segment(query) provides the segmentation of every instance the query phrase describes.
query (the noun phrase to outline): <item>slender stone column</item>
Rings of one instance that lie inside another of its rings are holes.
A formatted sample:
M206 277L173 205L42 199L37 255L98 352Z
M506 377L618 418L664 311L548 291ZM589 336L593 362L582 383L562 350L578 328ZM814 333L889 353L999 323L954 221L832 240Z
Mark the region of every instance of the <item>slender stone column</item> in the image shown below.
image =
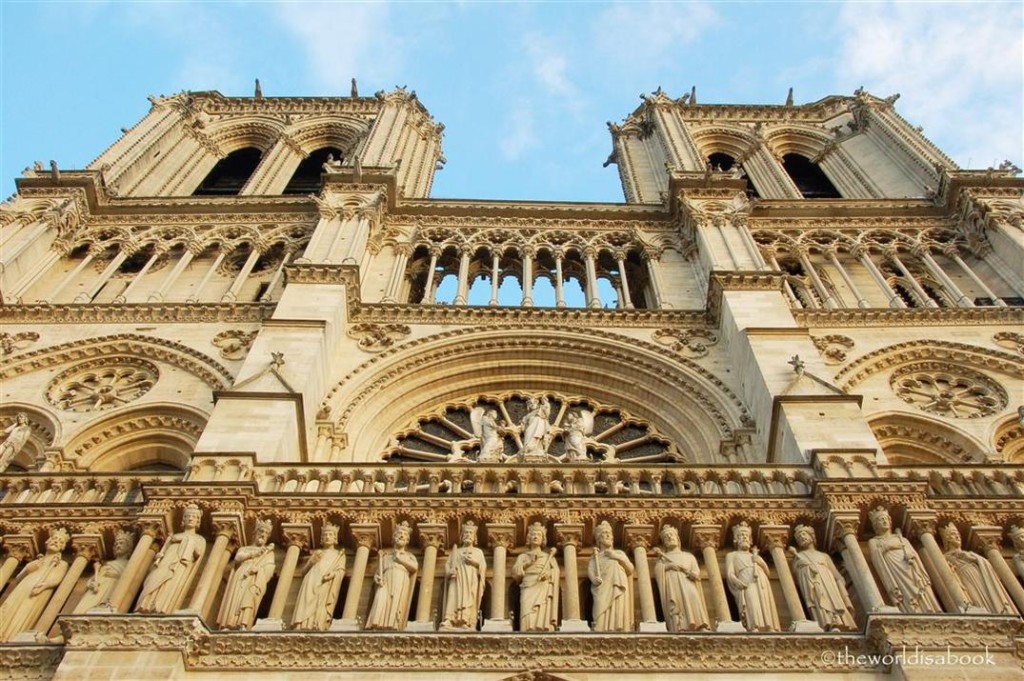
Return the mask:
M500 275L499 271L500 261L500 254L496 250L492 252L491 274L491 294L489 302L489 306L496 306L499 302L499 281Z
M357 214L355 209L347 206L334 215L341 218L337 223L337 228L326 253L323 258L324 262L329 263L342 262L337 255L340 246L346 235L351 230L350 225ZM350 245L348 250L352 250Z
M352 534L357 546L347 593L343 608L341 620L332 625L331 629L335 631L358 631L361 627L357 616L370 550L380 546L380 534L379 525L375 523L359 523L350 525Z
M647 551L651 545L651 538L654 533L654 525L625 525L624 530L624 538L627 545L633 552L641 615L639 625L639 631L653 633L667 631L666 623L657 620L653 588Z
M662 288L660 284L660 274L654 257L649 251L645 251L641 254L648 271L648 279L651 292L653 299L653 308L660 309L665 307L662 295Z
M22 297L39 281L45 278L49 278L50 273L60 262L66 254L66 249L59 248L55 245L47 254L45 258L35 268L19 281L17 285L12 288L10 295L11 302L22 302Z
M276 589L266 618L257 620L254 631L279 631L283 629L283 619L284 611L296 570L300 554L308 550L312 543L312 526L308 523L282 523L281 528L282 541L287 547L283 563L279 574Z
M468 294L469 284L468 280L470 260L471 255L470 250L470 246L467 244L462 247L460 254L460 260L458 278L457 294L453 304L458 305L466 305L468 300Z
M229 543L243 543L241 515L234 513L225 513L221 512L212 514L211 518L215 536L215 540L213 546L207 554L207 559L199 582L194 591L186 611L202 613L205 609L208 601L215 591L214 586L220 582L223 570L224 557L230 558Z
M506 603L507 583L506 574L508 551L515 546L515 526L511 524L489 523L487 527L487 541L493 551L490 613L490 617L484 621L482 631L502 631L509 632L513 631L511 619L507 616Z
M1005 307L1006 303L994 293L974 271L963 261L958 252L956 245L950 244L943 252L956 263L969 278L984 292L985 296L992 300L994 305L1000 307Z
M716 631L721 632L746 632L742 623L732 620L718 559L717 550L721 541L721 528L716 525L696 525L691 528L690 544L695 548L699 549L702 553L711 589L711 613L717 622Z
M922 546L922 556L926 568L930 574L933 583L947 612L957 614L967 612L970 606L970 602L963 590L958 579L945 559L944 555L935 538L936 523L934 519L912 519L912 528L918 536Z
M60 281L55 288L46 294L48 302L55 302L59 296L68 285L78 277L81 273L95 258L96 255L91 248L80 263Z
M932 275L938 279L952 296L954 296L956 305L960 307L974 307L973 302L957 287L955 283L938 264L931 255L926 247L920 246L914 250L917 255Z
M169 525L164 514L145 515L139 520L140 536L131 556L120 578L108 597L109 611L99 607L99 611L127 612L139 589L156 554L155 540L165 538Z
M534 249L531 247L525 247L520 250L523 277L522 288L522 307L533 307L533 263Z
M907 308L906 304L893 289L889 285L885 277L879 269L873 262L867 249L862 246L857 246L851 250L851 255L854 255L870 274L887 299L889 308Z
M800 599L799 594L790 569L786 554L786 548L789 538L790 530L789 526L763 525L758 529L759 543L762 548L770 553L778 576L783 595L791 620L790 631L805 633L815 633L823 631L818 623L807 618Z
M447 545L447 524L421 524L417 526L424 551L422 566L420 573L420 588L416 611L415 621L408 624L407 629L413 631L434 631L436 627L435 614L431 611L438 549Z
M802 300L797 296L790 283L784 276L783 279L783 288L791 301L801 308L805 307ZM775 271L784 273L773 252L768 252L766 257L769 267Z
M120 304L127 302L128 297L140 284L148 272L162 254L162 250L155 247L153 252L139 272L134 274L131 281L125 289L113 299L113 303Z
M623 307L626 309L635 309L631 298L626 270L625 257L624 252L620 251L616 253L616 258L619 271L620 284L621 286Z
M266 302L271 300L274 290L284 273L284 269L289 263L293 255L292 250L286 250L283 255L281 260L271 278L267 284L265 291L259 299L259 302Z
M560 251L555 254L556 274L555 281L556 303L556 308L565 308L566 304L564 296L564 291L563 268L564 254Z
M989 561L1019 611L1024 613L1024 588L1014 575L1002 554L1001 547L1003 528L996 526L975 526L970 529L969 544L974 544Z
M899 612L898 608L886 605L872 574L857 537L857 530L859 526L859 517L856 513L848 516L833 515L829 520L831 536L837 539L841 544L844 561L862 605L867 613L888 612Z
M836 248L833 247L826 250L826 256L837 271L847 287L856 299L858 307L863 309L869 307L869 304L851 278L849 274L838 258Z
M33 534L19 534L15 535L6 535L3 540L8 552L8 556L0 568L0 591L7 584L15 573L20 563L34 559L38 553L38 542Z
M562 611L562 622L559 630L571 632L590 631L586 620L581 618L577 555L577 549L582 543L584 528L582 524L557 523L554 527L558 545L563 549L563 570L565 577L565 595Z
M804 269L823 302L825 309L836 309L838 305L835 299L818 274L817 269L810 260L808 252L805 248L801 248L796 251L799 261Z
M434 281L435 274L439 253L436 248L430 248L430 259L425 284L424 293L420 304L434 304L435 300Z
M409 258L412 252L412 248L411 244L405 243L394 245L396 256L388 286L383 299L384 303L397 303Z
M886 254L889 259L898 267L902 270L907 280L925 307L938 307L937 303L931 299L912 273L899 257L896 247L891 247Z
M167 275L157 291L153 292L148 298L148 302L162 302L165 298L166 294L195 257L201 253L202 247L199 243L189 243L184 252L172 269Z
M121 251L117 254L99 276L96 282L86 291L79 293L75 298L73 302L77 304L82 304L90 302L94 298L122 264L131 255L126 244Z
M598 285L596 269L596 251L591 246L584 250L586 274L586 289L587 307L594 308L600 308L602 305Z
M237 295L262 254L259 246L255 243L251 245L251 249L247 259L233 281L227 292L222 295L221 302L233 302L237 299Z
M344 258L342 264L360 265L356 257L360 248L364 248L370 229L370 222L376 211L375 207L364 207L359 210L355 233L353 235Z
M195 288L190 296L185 301L191 303L199 302L201 296L206 287L218 268L228 254L224 251L220 251L202 279Z
M85 568L90 562L100 560L105 553L103 543L103 536L94 534L77 534L72 537L73 548L75 555L63 580L54 593L42 614L35 624L32 629L45 636L53 625L75 587L77 582Z

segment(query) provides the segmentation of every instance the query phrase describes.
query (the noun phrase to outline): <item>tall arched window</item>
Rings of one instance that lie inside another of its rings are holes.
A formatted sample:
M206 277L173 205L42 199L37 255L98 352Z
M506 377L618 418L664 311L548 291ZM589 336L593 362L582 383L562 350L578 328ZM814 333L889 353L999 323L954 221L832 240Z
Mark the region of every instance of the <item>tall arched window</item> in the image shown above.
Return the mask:
M192 195L201 196L225 196L238 195L257 167L262 157L262 151L254 147L246 147L232 152L218 162L195 191Z
M298 194L302 195L319 192L323 167L329 155L338 162L344 158L343 152L335 147L324 147L314 151L299 164L284 190L283 194Z
M734 157L724 152L716 152L708 155L707 162L715 171L731 171L737 164ZM746 193L753 198L761 198L759 193L751 178L744 171L744 177L747 181L748 188Z
M841 198L840 194L819 166L805 157L798 154L789 153L783 156L783 167L803 196L808 199L820 199Z

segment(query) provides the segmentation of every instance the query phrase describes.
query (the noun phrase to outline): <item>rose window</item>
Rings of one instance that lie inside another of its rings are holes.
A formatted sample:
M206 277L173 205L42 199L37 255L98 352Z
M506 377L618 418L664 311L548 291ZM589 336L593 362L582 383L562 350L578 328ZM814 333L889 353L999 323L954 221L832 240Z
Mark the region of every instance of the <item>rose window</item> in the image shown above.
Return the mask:
M911 366L893 374L890 384L896 395L909 404L929 413L956 418L974 418L992 415L1007 405L1007 395L1000 385L983 374L960 368L955 371L926 370L919 366Z
M653 426L618 409L580 398L547 393L516 393L497 396L485 396L454 404L450 403L429 414L425 414L393 437L382 458L395 461L507 463L593 463L619 461L630 463L684 461L684 457L670 440L657 432Z
M46 394L48 402L61 409L77 412L86 412L106 410L134 401L149 391L156 383L159 373L155 365L135 358L113 358L77 365L61 373L51 381Z

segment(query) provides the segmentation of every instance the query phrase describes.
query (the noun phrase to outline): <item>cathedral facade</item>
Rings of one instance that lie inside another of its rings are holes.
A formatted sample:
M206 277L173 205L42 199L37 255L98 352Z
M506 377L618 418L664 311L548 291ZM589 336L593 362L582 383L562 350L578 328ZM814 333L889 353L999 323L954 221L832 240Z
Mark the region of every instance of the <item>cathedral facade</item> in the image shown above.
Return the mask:
M150 112L83 170L29 167L0 211L0 671L9 678L218 679L231 670L252 679L663 679L721 673L857 680L1016 677L1024 659L1024 186L1016 167L962 170L882 99L862 90L802 105L713 105L656 91L610 133L623 204L430 199L433 174L443 166L442 128L413 93L401 88L363 98L226 97L211 91L152 98Z

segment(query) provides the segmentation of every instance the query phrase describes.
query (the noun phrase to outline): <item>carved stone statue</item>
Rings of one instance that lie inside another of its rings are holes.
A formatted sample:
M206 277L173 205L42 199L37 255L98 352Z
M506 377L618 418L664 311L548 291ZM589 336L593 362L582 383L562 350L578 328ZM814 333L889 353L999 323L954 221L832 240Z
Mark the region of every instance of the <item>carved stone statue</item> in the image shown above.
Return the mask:
M31 431L26 413L18 412L15 416L14 422L4 430L6 437L0 445L0 472L4 471L25 445L29 438Z
M547 533L546 528L541 523L533 523L527 530L527 550L518 556L512 568L512 578L520 585L520 631L555 631L558 623L559 567L555 556L557 548L544 549Z
M1013 558L1013 563L1020 578L1024 581L1024 527L1013 525L1010 529L1008 534L1015 548L1016 552Z
M267 585L274 573L275 567L274 543L268 543L273 527L272 521L258 521L255 527L253 545L240 547L234 555L234 569L229 577L217 619L218 625L225 629L251 629L255 620L257 611L266 591Z
M931 583L919 556L910 542L899 531L893 532L891 516L885 508L880 506L869 512L869 517L875 536L868 542L872 564L891 600L903 613L938 613L942 611L932 590Z
M346 558L344 550L338 550L339 527L325 522L321 534L321 548L313 552L306 564L306 572L299 591L292 620L293 629L320 630L327 630L331 623L345 572Z
M482 463L491 463L503 461L504 445L501 432L502 427L498 420L498 412L493 408L485 408L477 405L471 412L470 416L474 434L480 441L480 450L478 461Z
M586 410L581 410L577 412L571 412L567 415L564 428L565 453L562 461L574 462L587 460L587 436L593 431L593 413Z
M625 552L613 548L613 529L607 521L603 521L595 529L595 543L594 552L588 565L588 576L590 580L593 603L593 631L634 631L634 604L632 582L634 567Z
M67 531L62 528L57 528L51 531L46 543L46 553L25 565L21 572L18 580L0 607L0 642L9 641L20 632L32 629L45 608L54 591L60 584L68 569L68 564L62 557L62 553L67 544L69 537Z
M769 568L753 546L751 528L745 521L733 527L733 542L736 550L726 554L725 565L726 581L739 609L740 619L747 630L752 632L780 630L777 610L771 590L769 576Z
M486 560L483 551L476 547L477 535L477 527L473 521L466 521L461 532L461 546L454 545L446 563L446 588L443 619L441 626L445 628L455 628L476 629L485 586Z
M852 603L843 578L828 554L816 549L814 529L808 526L798 524L794 530L794 537L798 550L790 549L793 553L792 566L794 576L809 610L821 628L826 631L835 630L852 630L857 627L852 613Z
M142 613L169 613L176 609L185 596L195 575L206 548L206 539L196 532L202 518L202 511L196 506L190 505L184 511L181 531L168 538L157 555L143 586L135 611Z
M543 396L539 400L531 396L528 401L528 411L520 422L522 446L519 455L520 460L539 458L546 459L551 437L550 433L551 427L549 420L551 411L551 407L547 397Z
M85 592L74 609L73 613L86 613L90 610L107 604L111 592L123 573L134 547L134 535L129 531L119 531L115 537L113 549L115 554L113 559L102 563L98 560L95 565L94 575L87 581Z
M381 551L377 570L373 578L377 588L366 622L365 629L394 630L403 630L407 624L412 594L418 569L418 560L407 548L411 538L411 530L409 524L404 521L395 526L393 541L393 549Z
M975 552L963 550L961 536L955 524L949 523L940 530L947 562L960 581L964 591L972 605L978 606L993 614L1017 614L1009 595L988 560Z
M700 568L696 558L692 553L682 550L678 532L675 527L666 524L661 531L662 546L654 549L654 553L659 557L653 569L661 600L664 617L668 631L677 632L710 629L710 622L700 581Z

